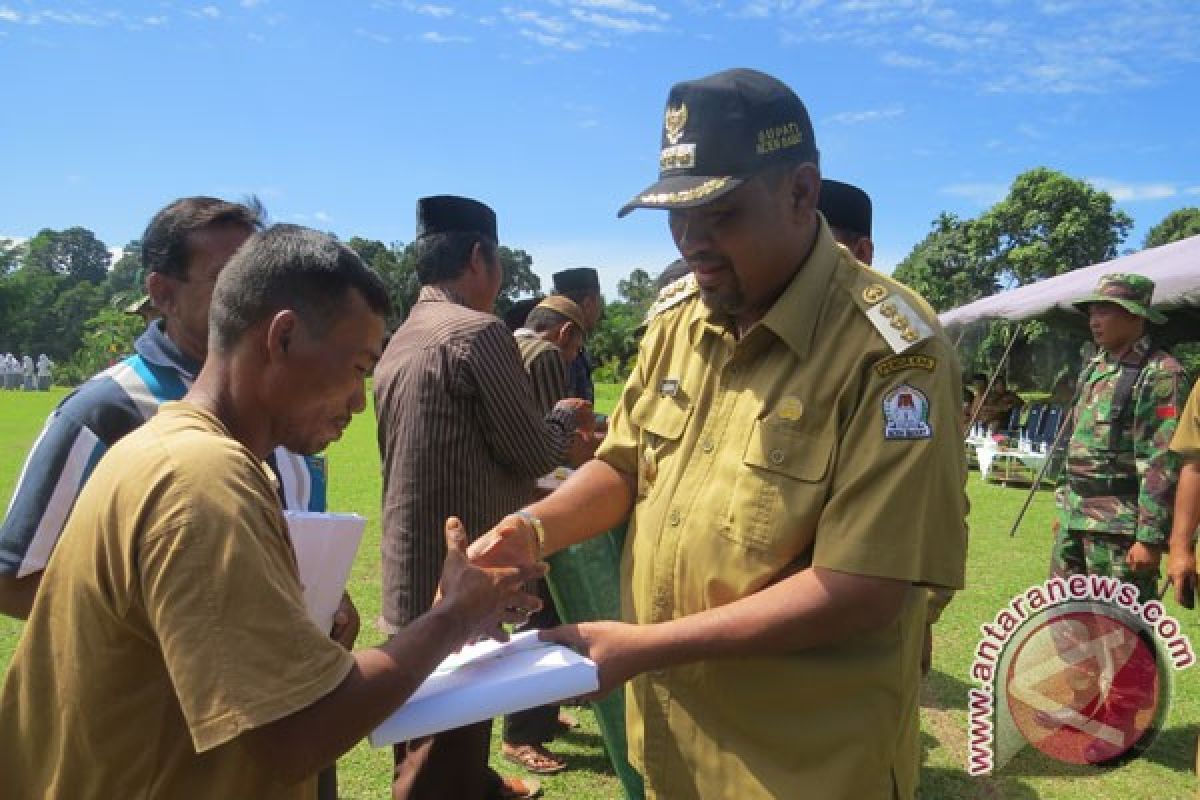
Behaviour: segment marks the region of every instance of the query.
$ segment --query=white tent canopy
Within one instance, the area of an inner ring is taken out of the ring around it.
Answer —
[[[1119,272],[1142,274],[1156,282],[1152,305],[1165,313],[1181,309],[1200,309],[1200,235],[1070,272],[988,297],[943,313],[938,317],[946,328],[960,328],[978,320],[993,319],[1025,320],[1035,318],[1075,318],[1081,326],[1085,318],[1070,303],[1093,292],[1101,275]],[[1200,337],[1200,330],[1195,330],[1191,338]]]

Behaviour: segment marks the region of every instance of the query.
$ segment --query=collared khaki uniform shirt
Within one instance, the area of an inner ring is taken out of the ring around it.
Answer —
[[[1178,425],[1170,442],[1170,450],[1178,454],[1186,460],[1190,461],[1200,459],[1200,381],[1196,382],[1191,391],[1182,414],[1179,418]]]
[[[638,480],[638,493],[623,560],[622,603],[625,620],[643,624],[669,620],[731,603],[810,566],[937,587],[962,588],[965,562],[965,469],[959,424],[961,393],[958,362],[946,339],[911,291],[855,262],[822,225],[814,250],[772,309],[739,340],[728,320],[711,313],[695,293],[653,319],[598,456]],[[877,630],[833,645],[780,656],[704,661],[638,676],[627,695],[630,758],[646,779],[649,798],[912,798],[919,764],[917,698],[920,651],[927,591],[914,586],[895,620]],[[923,333],[897,353],[867,316],[873,310],[903,330]]]

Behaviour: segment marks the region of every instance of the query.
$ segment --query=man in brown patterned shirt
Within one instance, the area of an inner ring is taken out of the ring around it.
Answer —
[[[591,405],[575,398],[561,401],[542,417],[511,332],[491,311],[501,283],[495,212],[474,200],[452,196],[423,197],[417,204],[416,271],[423,288],[407,320],[393,335],[376,369],[374,391],[383,474],[383,595],[381,628],[397,632],[432,605],[446,548],[441,535],[447,517],[459,516],[471,536],[478,536],[532,499],[537,478],[563,462],[576,431],[592,426]],[[501,778],[487,766],[491,725],[489,721],[396,746],[395,798],[483,798],[533,796],[535,782]]]

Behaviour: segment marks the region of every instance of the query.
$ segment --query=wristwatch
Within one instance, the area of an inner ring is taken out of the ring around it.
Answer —
[[[537,547],[536,560],[541,561],[544,553],[546,536],[545,529],[541,519],[525,509],[516,512],[517,515],[529,523],[534,532]]]

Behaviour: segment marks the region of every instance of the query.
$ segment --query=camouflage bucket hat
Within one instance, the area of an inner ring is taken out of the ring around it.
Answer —
[[[1145,276],[1125,273],[1114,273],[1102,276],[1094,293],[1073,302],[1073,306],[1086,313],[1088,304],[1105,302],[1117,304],[1131,313],[1142,317],[1155,324],[1166,323],[1166,316],[1150,307],[1155,283]]]

